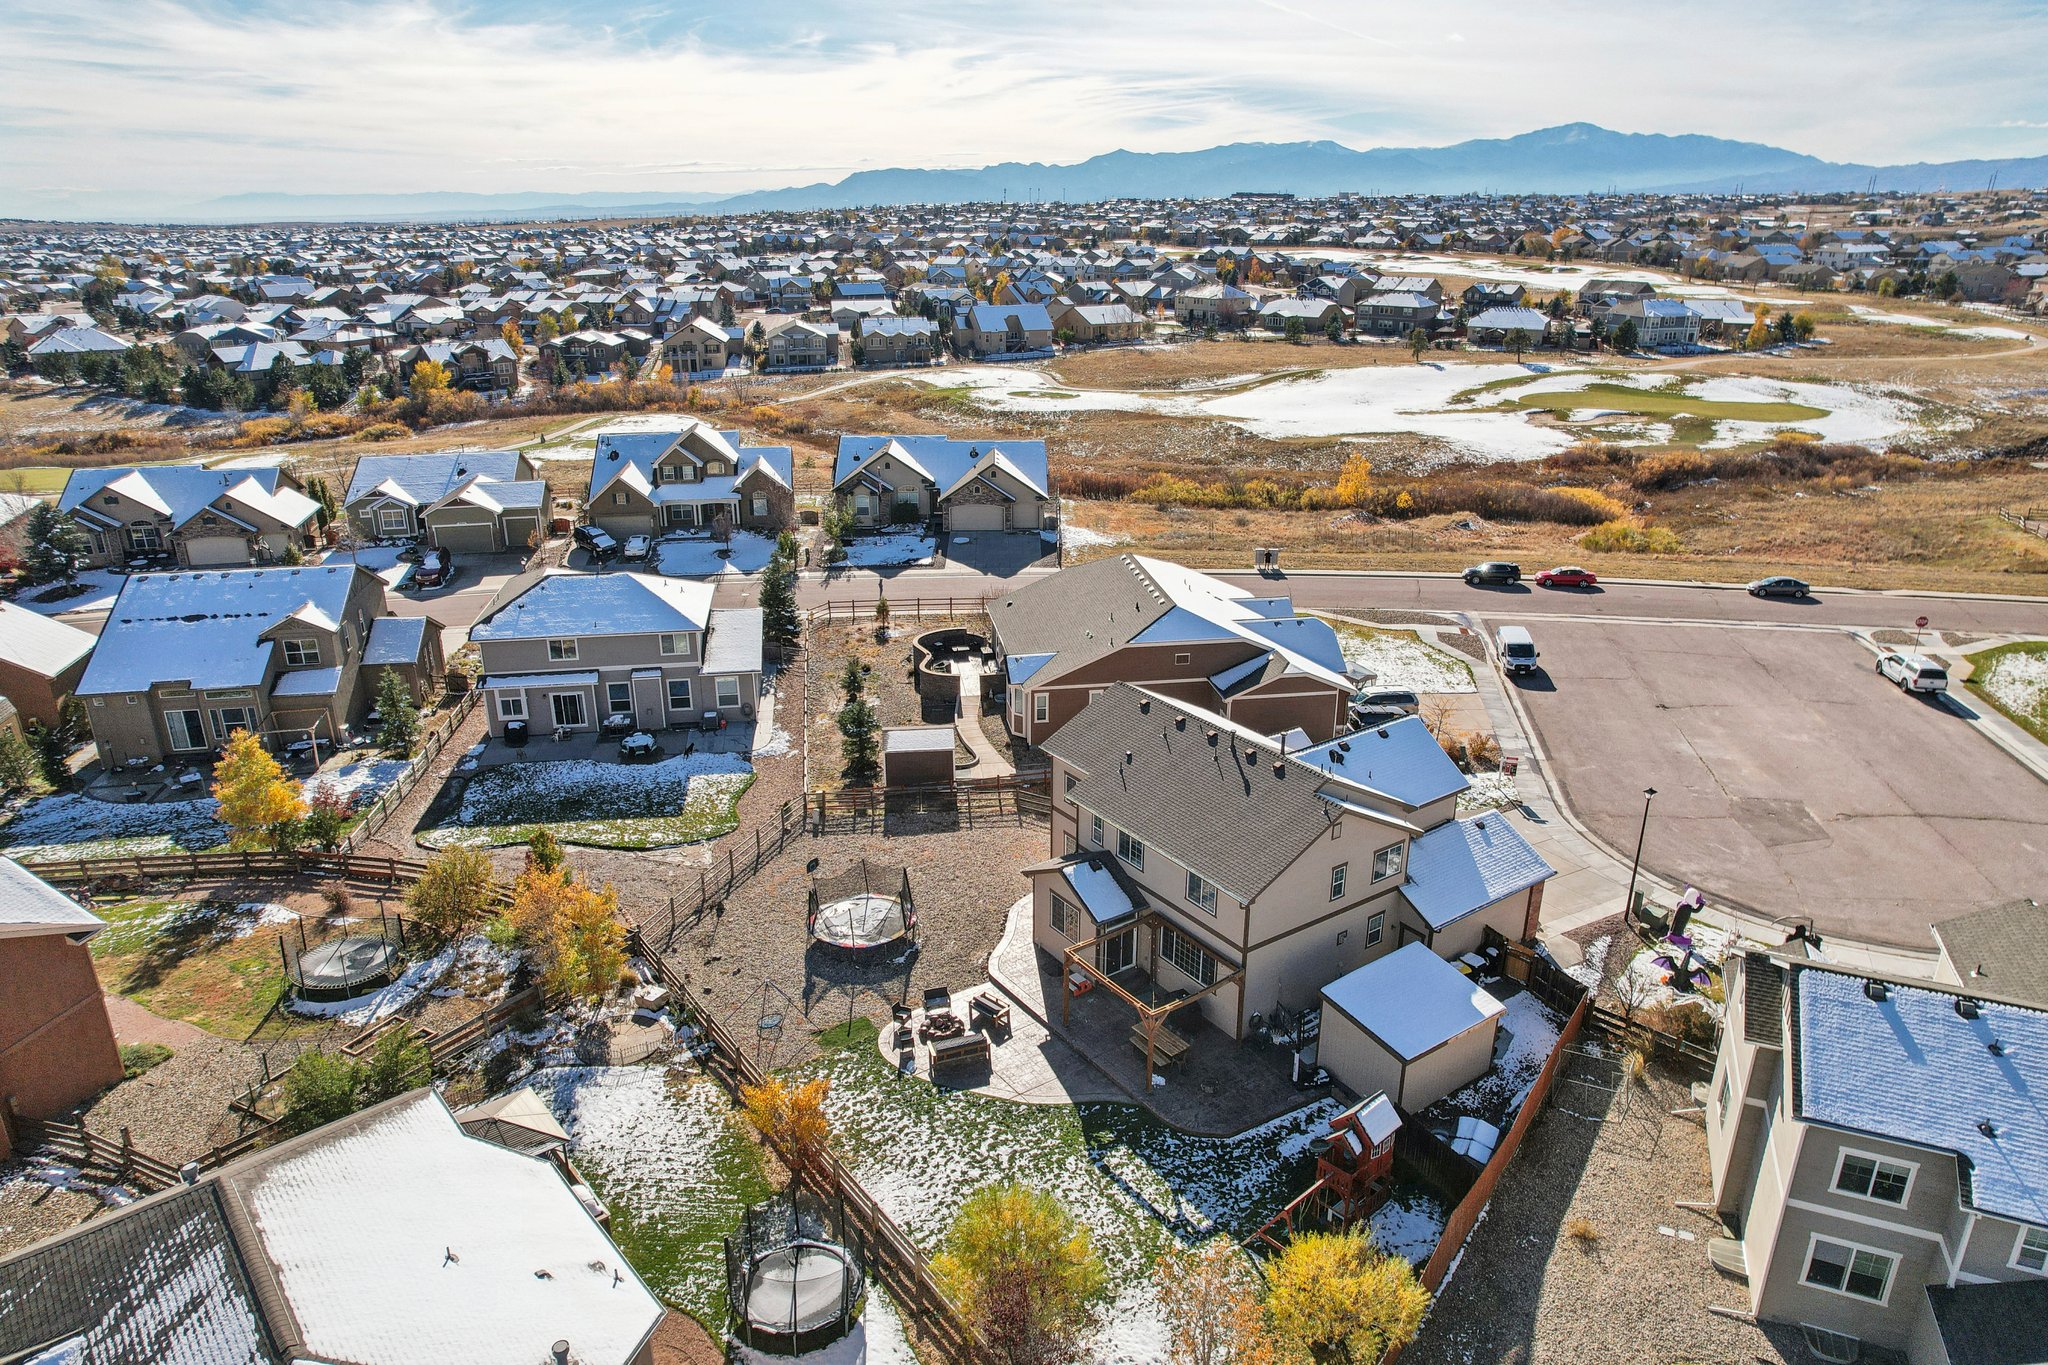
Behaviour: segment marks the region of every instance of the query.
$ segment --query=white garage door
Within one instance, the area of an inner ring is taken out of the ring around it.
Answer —
[[[250,556],[247,540],[239,536],[194,537],[185,542],[188,563],[197,566],[248,564]]]
[[[489,523],[437,525],[431,526],[432,536],[436,543],[456,552],[487,553],[495,548],[494,529]]]
[[[949,528],[954,531],[1004,530],[1006,504],[969,504],[956,503],[949,506]]]

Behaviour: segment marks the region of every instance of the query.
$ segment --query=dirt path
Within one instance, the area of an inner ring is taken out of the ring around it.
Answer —
[[[178,1051],[197,1044],[220,1041],[189,1022],[158,1016],[129,998],[109,992],[103,996],[116,1042],[122,1045],[156,1043]]]

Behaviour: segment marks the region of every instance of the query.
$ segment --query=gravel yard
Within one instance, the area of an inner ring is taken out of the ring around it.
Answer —
[[[1608,1093],[1619,1077],[1617,1057],[1570,1059],[1549,1107],[1532,1127],[1415,1343],[1402,1354],[1403,1365],[1764,1365],[1806,1360],[1792,1339],[1709,1313],[1708,1305],[1746,1307],[1743,1290],[1708,1267],[1704,1246],[1719,1224],[1673,1201],[1710,1199],[1704,1129],[1696,1116],[1674,1117],[1668,1111],[1691,1104],[1686,1078],[1652,1069],[1648,1087],[1636,1084]],[[1575,1239],[1564,1230],[1580,1218],[1589,1221],[1594,1239]]]
[[[177,1165],[239,1135],[239,1125],[226,1108],[230,1099],[240,1096],[259,1075],[257,1050],[241,1043],[209,1038],[188,1042],[167,1061],[102,1093],[85,1111],[82,1121],[90,1130],[116,1141],[123,1126],[129,1129],[137,1150]]]
[[[104,1206],[99,1195],[85,1190],[65,1188],[33,1173],[48,1168],[36,1161],[11,1161],[0,1164],[0,1257],[8,1256],[85,1221]]]
[[[987,630],[986,617],[979,615],[905,617],[891,623],[891,638],[878,643],[872,622],[819,624],[810,630],[808,667],[810,680],[807,738],[811,748],[810,780],[813,787],[834,788],[841,786],[841,739],[835,722],[845,697],[840,683],[848,660],[857,660],[868,669],[866,694],[882,727],[948,722],[953,718],[954,706],[947,702],[926,702],[910,680],[913,638],[928,631],[955,626],[979,632]]]

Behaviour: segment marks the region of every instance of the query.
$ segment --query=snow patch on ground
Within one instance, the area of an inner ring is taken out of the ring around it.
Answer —
[[[933,538],[915,533],[892,532],[878,535],[856,537],[845,543],[846,558],[844,564],[855,567],[875,567],[930,564],[938,549]]]
[[[1520,804],[1516,777],[1497,770],[1467,773],[1470,786],[1457,797],[1457,808],[1460,814],[1511,807]]]
[[[1497,1044],[1498,1055],[1491,1070],[1430,1108],[1433,1114],[1439,1106],[1456,1113],[1474,1115],[1495,1123],[1504,1131],[1513,1120],[1556,1045],[1562,1031],[1562,1021],[1531,992],[1523,990],[1505,1002],[1498,1026],[1500,1035],[1508,1039],[1504,1048]]]
[[[1070,524],[1063,524],[1062,531],[1066,547],[1071,550],[1076,549],[1108,547],[1128,542],[1128,536]]]
[[[1677,991],[1666,980],[1672,974],[1654,961],[1657,956],[1663,955],[1676,960],[1681,951],[1661,943],[1640,950],[1629,962],[1617,980],[1616,993],[1633,1008],[1668,1005],[1683,1002],[1696,1002],[1718,1014],[1719,1007],[1693,990]],[[1712,966],[1716,973],[1738,936],[1733,931],[1716,927],[1696,918],[1689,922],[1686,932],[1691,939],[1693,956]]]
[[[777,538],[749,531],[735,531],[728,546],[722,545],[709,535],[663,537],[654,547],[654,565],[663,575],[683,577],[712,577],[724,574],[749,574],[761,572],[771,559]],[[720,549],[730,550],[729,556],[720,556]]]
[[[305,1017],[332,1019],[359,1028],[395,1014],[450,977],[463,993],[481,1001],[502,996],[504,983],[517,963],[516,955],[494,945],[478,933],[450,945],[434,956],[409,966],[395,981],[367,994],[337,1001],[309,1001],[288,997],[283,1007]],[[485,982],[497,980],[495,993]]]
[[[214,848],[226,842],[228,832],[216,817],[217,803],[209,796],[190,801],[125,804],[104,801],[79,793],[58,793],[31,801],[0,832],[0,847],[21,862],[161,854]]]
[[[528,827],[545,824],[566,840],[612,846],[665,847],[715,836],[729,829],[732,807],[754,774],[751,764],[735,754],[698,753],[632,765],[581,760],[543,761],[508,764],[479,771],[470,779],[457,813],[448,824],[421,834],[420,841],[435,848],[456,844],[498,844],[523,841]]]
[[[232,925],[231,934],[237,938],[247,937],[262,925],[298,924],[300,916],[289,907],[276,903],[248,902],[237,905],[227,923]]]
[[[2048,705],[2048,651],[2040,652],[2016,652],[1998,656],[1992,660],[1989,667],[1973,675],[1972,680],[2006,710],[2014,715],[2041,716]]]
[[[772,1355],[736,1345],[732,1359],[740,1365],[919,1365],[895,1308],[877,1284],[869,1284],[861,1320],[847,1336],[819,1350],[795,1356]]]
[[[126,576],[102,569],[89,569],[78,572],[74,583],[86,585],[87,591],[64,596],[49,596],[55,593],[62,593],[70,585],[56,584],[29,590],[16,599],[16,604],[45,615],[85,611],[102,611],[110,608],[126,580]]]
[[[338,767],[318,773],[303,783],[303,793],[309,799],[318,791],[324,791],[333,796],[352,798],[359,804],[373,800],[376,794],[397,781],[408,767],[408,760],[392,758],[376,758],[347,762]]]
[[[1346,664],[1360,666],[1375,674],[1369,690],[1407,689],[1422,694],[1470,693],[1478,691],[1470,667],[1457,657],[1407,631],[1375,629],[1343,622],[1333,622]]]

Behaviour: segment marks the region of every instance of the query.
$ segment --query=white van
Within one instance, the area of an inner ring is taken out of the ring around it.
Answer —
[[[1529,631],[1521,626],[1507,625],[1499,628],[1495,638],[1496,653],[1503,670],[1510,674],[1534,672],[1537,668],[1539,655]]]

